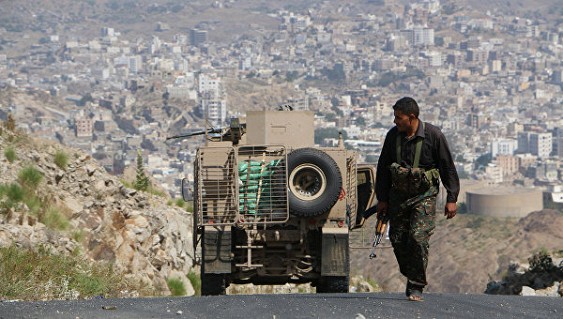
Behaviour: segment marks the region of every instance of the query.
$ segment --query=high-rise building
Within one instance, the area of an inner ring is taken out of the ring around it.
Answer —
[[[221,83],[221,79],[214,74],[207,74],[201,73],[198,78],[198,91],[200,99],[200,107],[203,114],[212,125],[217,126],[223,126],[226,120],[227,108],[226,100],[224,97],[224,92]]]
[[[190,30],[190,44],[194,46],[199,46],[207,42],[207,31],[195,28]]]
[[[471,50],[467,50],[467,61],[470,62],[474,62],[475,64],[482,65],[486,63],[488,58],[488,53],[486,50],[480,49],[469,49]]]
[[[413,40],[412,44],[416,46],[419,45],[434,45],[434,29],[426,27],[414,27],[413,30]]]
[[[563,159],[563,127],[559,127],[555,129],[553,145],[553,152],[558,159]]]
[[[102,27],[101,32],[101,36],[103,37],[107,36],[111,37],[115,35],[115,33],[114,28],[106,27]]]
[[[227,111],[227,107],[226,100],[215,97],[210,94],[204,94],[201,98],[201,108],[205,115],[207,120],[215,127],[220,127],[224,125],[226,119]]]
[[[401,36],[405,37],[409,43],[409,44],[413,46],[417,46],[434,45],[434,29],[426,27],[420,26],[416,26],[411,29],[401,30],[400,32]]]
[[[519,132],[518,135],[518,153],[530,153],[540,158],[548,158],[551,154],[553,148],[552,139],[552,134],[546,132],[542,133],[534,132]]]
[[[534,155],[536,155],[541,158],[547,158],[550,156],[552,149],[552,133],[532,133],[530,136],[530,152]]]

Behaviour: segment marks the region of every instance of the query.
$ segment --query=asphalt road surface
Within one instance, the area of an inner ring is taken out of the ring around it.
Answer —
[[[58,301],[36,302],[0,301],[0,319],[35,318],[39,319],[60,318],[82,319],[97,318],[118,318],[122,319],[145,318],[246,318],[267,318],[271,319],[292,318],[336,318],[340,319],[391,318],[476,318],[484,319],[495,318],[538,318],[545,319],[554,318],[563,319],[563,298],[551,297],[533,297],[486,295],[440,294],[426,294],[423,302],[408,301],[401,293],[353,293],[349,294],[306,294],[260,295],[239,295],[204,297],[180,297],[121,299],[98,299],[75,301]]]

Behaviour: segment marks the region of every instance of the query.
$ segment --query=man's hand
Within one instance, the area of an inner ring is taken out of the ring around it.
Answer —
[[[390,203],[381,201],[377,203],[377,210],[376,215],[377,219],[381,219],[387,213],[389,205],[389,204]]]
[[[457,205],[456,203],[448,202],[447,204],[446,202],[444,216],[448,217],[446,218],[449,219],[450,219],[456,216],[457,210]]]

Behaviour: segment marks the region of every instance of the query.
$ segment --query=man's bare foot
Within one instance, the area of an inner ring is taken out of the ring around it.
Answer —
[[[408,300],[411,301],[423,301],[423,298],[422,291],[421,291],[414,289],[413,289],[408,297]]]

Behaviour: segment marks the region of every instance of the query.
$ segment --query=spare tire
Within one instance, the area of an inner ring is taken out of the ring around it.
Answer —
[[[302,217],[311,217],[320,215],[330,210],[337,201],[341,191],[342,185],[342,179],[340,171],[336,162],[326,153],[317,149],[311,148],[301,148],[293,151],[288,154],[288,185],[289,209],[291,214]]]

